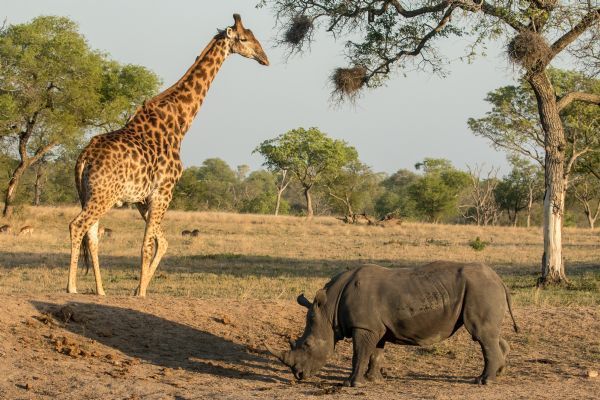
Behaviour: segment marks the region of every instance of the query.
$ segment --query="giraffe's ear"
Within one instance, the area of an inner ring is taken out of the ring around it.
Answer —
[[[227,27],[225,32],[226,36],[228,39],[232,39],[234,34],[233,29],[231,27]]]

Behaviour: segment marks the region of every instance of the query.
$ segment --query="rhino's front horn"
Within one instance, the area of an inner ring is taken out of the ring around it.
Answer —
[[[288,366],[291,367],[289,352],[275,350],[265,343],[264,345],[267,351],[277,358],[283,363]]]

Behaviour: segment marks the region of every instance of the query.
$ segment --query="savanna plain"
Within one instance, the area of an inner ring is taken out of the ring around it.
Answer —
[[[0,398],[13,399],[230,399],[267,398],[306,399],[473,399],[598,398],[600,379],[593,374],[600,369],[600,230],[564,228],[564,251],[570,285],[540,290],[535,287],[542,251],[542,228],[485,227],[413,223],[385,226],[349,225],[330,217],[304,218],[169,211],[163,225],[170,245],[144,299],[131,297],[139,276],[139,257],[144,225],[136,210],[114,209],[100,223],[114,232],[101,240],[100,259],[107,297],[95,296],[93,274],[78,269],[78,295],[65,294],[70,249],[68,222],[78,213],[77,208],[23,208],[9,223],[13,226],[33,225],[32,235],[0,234]],[[471,383],[484,367],[481,352],[463,328],[449,340],[429,347],[386,346],[385,381],[358,389],[341,386],[351,371],[351,341],[338,342],[335,355],[317,377],[296,383],[288,369],[264,351],[264,344],[283,350],[289,338],[297,338],[304,326],[305,310],[294,301],[297,295],[305,292],[309,298],[336,272],[371,262],[390,267],[412,267],[436,260],[484,262],[494,267],[510,288],[520,333],[513,333],[507,314],[502,332],[512,348],[506,373],[491,385],[478,386]],[[468,244],[477,237],[487,245],[478,252]],[[181,237],[181,231],[199,229],[199,237]]]

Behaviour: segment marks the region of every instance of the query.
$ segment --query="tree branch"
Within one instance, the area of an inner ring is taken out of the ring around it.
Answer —
[[[581,92],[570,92],[561,97],[557,102],[557,105],[559,112],[561,111],[575,101],[580,101],[600,105],[600,95],[596,94]]]
[[[33,157],[29,160],[30,164],[34,164],[38,161],[45,155],[54,147],[59,143],[53,142],[51,142],[37,150]]]
[[[596,21],[600,20],[600,8],[591,10],[591,11],[583,17],[581,21],[577,24],[569,31],[562,36],[552,44],[551,48],[552,52],[552,58],[558,54],[565,48],[574,41],[584,32]]]
[[[390,66],[404,56],[414,56],[419,55],[422,50],[430,39],[443,29],[451,19],[452,13],[457,6],[453,5],[448,8],[435,28],[425,35],[414,49],[409,51],[404,49],[391,58],[385,59],[386,60],[366,76],[367,81],[377,74],[384,74],[389,72]]]
[[[499,19],[510,26],[517,31],[520,32],[526,29],[527,27],[519,21],[515,14],[511,12],[507,9],[503,7],[498,7],[489,3],[482,1],[481,5],[481,9],[483,12],[485,14]]]

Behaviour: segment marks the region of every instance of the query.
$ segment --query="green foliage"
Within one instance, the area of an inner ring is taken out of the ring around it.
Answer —
[[[364,212],[371,214],[374,209],[374,201],[379,191],[379,176],[373,172],[371,168],[358,160],[358,158],[350,161],[337,172],[325,176],[324,181],[325,192],[329,195],[329,200],[334,212],[342,214],[349,217],[353,217],[355,213]]]
[[[410,187],[410,192],[416,204],[417,210],[429,220],[433,222],[438,222],[444,217],[456,212],[459,193],[468,185],[469,177],[467,173],[455,169],[448,160],[440,159],[431,159],[427,158],[423,162],[416,165],[415,168],[424,170],[424,175]]]
[[[65,163],[72,165],[76,150],[84,140],[87,133],[92,133],[96,127],[111,127],[121,125],[132,110],[156,92],[160,83],[158,77],[144,67],[133,65],[122,66],[105,55],[91,49],[74,22],[65,17],[43,16],[24,24],[12,25],[0,30],[0,140],[4,155],[20,161],[14,164],[11,174],[14,189],[30,167],[44,161],[52,170],[46,179],[62,181]],[[50,184],[60,193],[48,194],[48,201],[61,201],[71,199],[72,188],[61,190]],[[72,170],[67,174],[72,180]]]
[[[375,210],[380,217],[391,213],[396,214],[400,217],[405,218],[416,218],[418,214],[416,203],[411,193],[411,186],[421,177],[411,171],[402,169],[392,175],[381,182],[384,192],[376,199]]]
[[[311,202],[310,191],[313,186],[321,181],[324,176],[334,176],[340,173],[341,168],[358,158],[356,150],[343,141],[330,138],[324,133],[315,128],[299,128],[287,132],[275,138],[263,142],[254,150],[265,157],[265,166],[272,171],[288,171],[303,186],[307,202],[307,210],[309,217],[313,212]]]
[[[511,224],[515,224],[518,213],[528,207],[529,203],[539,199],[543,196],[543,170],[537,165],[532,164],[525,159],[517,157],[511,157],[509,159],[513,167],[510,173],[499,182],[494,191],[495,200],[501,210],[507,211]]]
[[[476,239],[470,241],[469,243],[470,247],[474,249],[476,251],[481,251],[485,249],[485,248],[488,244],[488,242],[482,241],[478,235],[476,238]]]
[[[486,99],[492,106],[492,110],[486,113],[485,117],[477,119],[472,118],[468,119],[468,125],[475,135],[489,139],[495,148],[501,148],[520,155],[537,161],[540,165],[544,165],[544,132],[540,122],[537,101],[532,89],[527,82],[523,81],[519,86],[508,86],[500,88],[488,93]],[[597,105],[580,102],[574,102],[561,112],[567,141],[566,158],[570,157],[573,153],[573,142],[579,150],[588,147],[594,150],[600,149],[600,137],[596,134],[600,126],[600,122]],[[586,77],[576,72],[556,69],[549,69],[548,74],[559,96],[568,92],[579,91],[600,95],[600,80]],[[594,152],[589,152],[584,157],[593,157]]]
[[[265,157],[265,166],[272,171],[289,170],[305,188],[309,188],[319,181],[322,175],[328,173],[335,173],[350,160],[357,159],[356,149],[347,145],[345,141],[331,139],[316,128],[298,128],[281,135],[276,138],[267,140],[262,143],[254,150]]]

